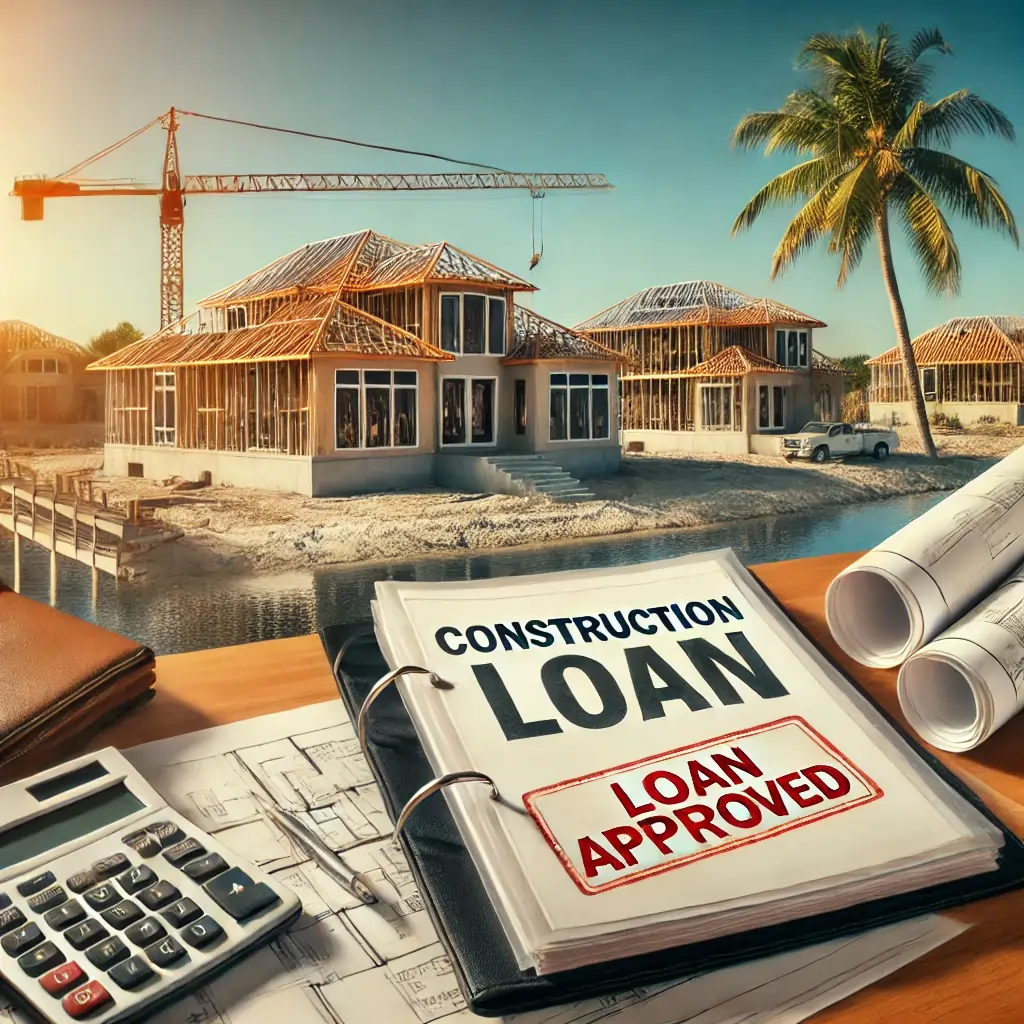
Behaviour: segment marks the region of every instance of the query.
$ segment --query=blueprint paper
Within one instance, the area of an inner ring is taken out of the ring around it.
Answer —
[[[279,1024],[468,1024],[479,1019],[466,1008],[450,964],[434,932],[402,853],[390,841],[391,826],[341,700],[334,701],[135,747],[124,753],[174,808],[242,856],[255,862],[299,893],[305,911],[291,931],[203,989],[154,1018],[154,1024]],[[577,1004],[505,1018],[508,1024],[795,1024],[943,944],[968,926],[934,915],[704,975]],[[325,876],[264,817],[250,794],[260,790],[298,814],[354,867],[369,874],[372,885],[391,906],[364,906]],[[25,1024],[24,1018],[0,997],[0,1019]]]

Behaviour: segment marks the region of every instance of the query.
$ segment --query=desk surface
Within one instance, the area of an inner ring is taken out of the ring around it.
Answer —
[[[887,1019],[907,1024],[1017,1024],[1024,1019],[1024,972],[1017,957],[1024,951],[1024,891],[958,909],[953,916],[976,926],[933,953],[813,1018],[821,1024],[870,1024]],[[146,705],[106,731],[92,746],[127,746],[335,698],[337,694],[318,636],[304,636],[158,658],[156,696]],[[753,569],[801,626],[835,656],[836,660],[902,723],[895,694],[895,670],[869,670],[850,661],[834,647],[825,624],[823,604],[827,584],[856,556],[840,555],[761,565]],[[970,756],[938,754],[1020,835],[1024,836],[1024,745],[1024,716],[1016,719]]]

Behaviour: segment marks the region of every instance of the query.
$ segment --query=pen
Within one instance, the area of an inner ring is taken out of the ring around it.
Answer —
[[[361,875],[346,864],[314,833],[295,815],[263,798],[260,794],[254,793],[254,798],[263,811],[302,849],[306,852],[324,873],[348,892],[366,904],[378,903],[378,899]]]

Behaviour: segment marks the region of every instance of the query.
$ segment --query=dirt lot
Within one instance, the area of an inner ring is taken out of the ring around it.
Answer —
[[[431,487],[407,493],[326,499],[222,487],[175,493],[163,482],[104,478],[101,451],[10,453],[20,462],[33,465],[42,476],[93,466],[97,483],[114,500],[162,497],[170,503],[156,515],[184,531],[184,536],[133,561],[134,573],[162,577],[210,572],[279,571],[303,566],[414,557],[420,553],[505,547],[661,528],[694,526],[958,487],[1024,442],[1024,429],[1005,436],[969,434],[936,436],[942,457],[936,465],[923,458],[914,431],[901,430],[901,452],[883,463],[861,459],[816,466],[763,457],[625,455],[620,476],[584,481],[598,498],[581,504],[558,504],[546,498],[460,494]]]

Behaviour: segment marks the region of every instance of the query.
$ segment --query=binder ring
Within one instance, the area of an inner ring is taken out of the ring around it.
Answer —
[[[480,772],[469,770],[464,770],[446,774],[430,781],[424,785],[411,796],[402,809],[396,821],[392,836],[392,841],[397,842],[401,832],[408,819],[417,806],[427,798],[450,785],[468,781],[484,782],[490,786],[491,790],[490,798],[496,801],[500,799],[498,789],[489,775]]]
[[[366,751],[366,715],[372,705],[384,690],[400,677],[407,674],[418,674],[428,676],[428,680],[435,688],[445,690],[455,689],[453,684],[439,677],[433,671],[419,666],[410,665],[400,667],[389,673],[376,682],[367,694],[358,713],[356,725],[360,747],[365,755]]]

